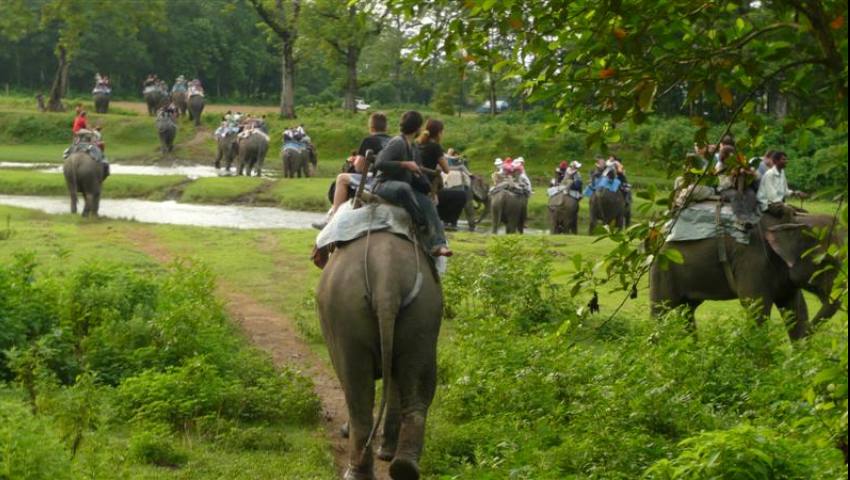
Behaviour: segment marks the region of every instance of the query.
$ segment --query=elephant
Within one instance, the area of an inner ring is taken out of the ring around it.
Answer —
[[[78,151],[70,154],[64,161],[63,170],[66,184],[70,198],[70,212],[75,215],[77,211],[78,192],[83,195],[84,205],[82,216],[89,216],[96,217],[98,213],[102,184],[105,179],[106,172],[103,163],[99,162],[86,152]]]
[[[221,161],[225,160],[225,170],[229,172],[232,165],[233,161],[238,155],[238,149],[237,134],[234,130],[225,135],[217,138],[217,152],[215,162],[215,168],[217,169],[221,168]]]
[[[442,318],[443,300],[440,282],[426,255],[410,241],[389,232],[373,232],[368,236],[337,246],[322,274],[317,289],[317,306],[324,339],[345,396],[350,421],[349,436],[349,463],[345,480],[374,479],[370,433],[376,426],[373,419],[376,379],[383,377],[385,397],[381,403],[387,407],[382,445],[377,457],[390,461],[389,472],[392,479],[419,479],[419,459],[424,443],[427,412],[436,390],[436,349]],[[410,295],[419,285],[418,294]]]
[[[517,233],[523,234],[527,215],[528,196],[512,192],[510,190],[504,189],[491,195],[492,233],[496,234],[501,224],[504,223],[508,234]]]
[[[93,93],[95,112],[97,113],[104,114],[108,113],[109,104],[110,100],[110,94],[103,92]]]
[[[833,218],[823,215],[797,215],[790,224],[766,214],[751,234],[749,244],[738,243],[730,237],[674,242],[667,242],[662,248],[660,256],[667,250],[676,249],[684,259],[683,263],[667,265],[665,269],[656,261],[650,269],[650,296],[652,313],[655,317],[670,309],[684,306],[693,329],[695,309],[704,301],[738,299],[760,302],[757,319],[760,324],[768,319],[773,305],[777,306],[787,323],[789,337],[793,340],[800,339],[810,333],[811,328],[832,317],[840,305],[831,299],[832,286],[839,269],[827,269],[814,276],[823,266],[815,263],[812,259],[817,255],[803,255],[811,250],[821,254],[827,247],[812,235],[812,230],[818,228],[831,228]],[[818,296],[822,305],[810,324],[803,290],[811,292]],[[840,243],[843,236],[835,232],[827,242]],[[728,271],[720,259],[721,247],[725,247]],[[838,267],[838,260],[826,255],[827,264]]]
[[[597,188],[593,193],[590,199],[590,218],[589,233],[593,234],[599,221],[605,225],[613,225],[618,229],[624,228],[626,223],[626,203],[624,195],[619,192],[614,192],[605,188]]]
[[[196,127],[201,125],[201,117],[205,104],[205,100],[203,95],[192,95],[188,101],[188,109],[190,118],[194,123]]]
[[[177,130],[177,125],[173,118],[167,113],[163,112],[157,116],[156,125],[160,141],[162,153],[168,153],[173,151],[174,147],[174,142]]]
[[[183,91],[175,91],[171,93],[171,100],[176,107],[181,117],[186,116],[188,109],[187,92]]]
[[[473,206],[476,211],[481,211],[475,223],[479,225],[489,211],[490,206],[489,187],[481,176],[471,175],[471,190],[473,201]]]
[[[237,174],[251,176],[252,170],[256,172],[256,176],[261,176],[262,168],[268,148],[269,141],[268,136],[261,132],[256,131],[245,137],[238,138],[237,142],[238,158],[238,165]]]
[[[145,90],[144,98],[147,105],[149,116],[155,116],[158,110],[166,105],[168,97],[162,90],[156,89]]]
[[[440,218],[445,224],[447,229],[456,229],[458,220],[462,212],[465,212],[467,219],[470,231],[474,231],[476,223],[476,215],[471,187],[460,187],[446,188],[439,191],[438,195],[437,210]]]
[[[304,177],[309,177],[311,174],[311,164],[312,156],[308,148],[298,148],[285,146],[282,152],[282,158],[284,174],[286,178],[302,177],[302,172]]]
[[[578,228],[578,220],[580,200],[572,196],[566,191],[561,191],[549,197],[548,205],[550,222],[550,228],[551,234],[569,233],[573,234],[577,234]]]

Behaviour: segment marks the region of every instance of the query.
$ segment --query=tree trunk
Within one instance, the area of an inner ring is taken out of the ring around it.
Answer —
[[[49,111],[56,112],[64,111],[64,107],[61,100],[63,95],[67,87],[67,82],[69,63],[67,60],[67,53],[64,47],[59,46],[59,49],[57,70],[54,79],[49,97],[47,108]]]
[[[493,71],[491,64],[488,64],[488,94],[490,105],[490,115],[495,116],[498,112],[497,107],[496,84]]]
[[[282,63],[281,92],[280,113],[282,118],[292,119],[296,118],[294,99],[294,78],[295,64],[293,49],[293,41],[285,38],[283,42]]]
[[[349,45],[346,57],[347,75],[347,79],[343,106],[345,110],[356,113],[356,105],[355,98],[358,89],[357,76],[357,65],[359,58],[359,49]]]

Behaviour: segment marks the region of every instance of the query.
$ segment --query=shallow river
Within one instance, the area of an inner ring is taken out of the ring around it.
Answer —
[[[110,174],[145,175],[155,176],[176,175],[185,176],[191,179],[233,175],[235,168],[229,174],[222,170],[217,170],[212,166],[191,164],[187,165],[160,166],[154,165],[127,165],[113,162],[110,166]],[[62,173],[62,164],[15,162],[0,162],[0,169],[30,169],[50,173]],[[264,177],[271,178],[275,176],[267,170],[263,173]]]
[[[311,223],[322,221],[326,215],[318,213],[286,210],[275,208],[225,205],[221,206],[187,204],[168,201],[161,202],[132,199],[113,199],[107,198],[101,200],[99,215],[103,217],[134,220],[145,223],[151,223],[246,229],[274,229],[281,228],[298,229],[311,228]],[[33,209],[52,214],[64,214],[70,212],[70,200],[66,197],[52,197],[9,195],[0,195],[0,205],[6,205]],[[81,200],[77,205],[81,210],[83,205]]]

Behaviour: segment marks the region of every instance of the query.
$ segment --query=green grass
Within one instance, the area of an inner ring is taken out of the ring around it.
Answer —
[[[332,180],[328,178],[308,178],[280,179],[269,189],[263,192],[258,196],[258,200],[272,203],[286,209],[322,212],[327,211],[330,206],[327,196],[327,191]]]
[[[211,203],[218,204],[231,203],[258,189],[271,180],[254,177],[243,177],[223,177],[201,178],[194,181],[187,185],[180,199],[182,202],[195,203]]]
[[[103,185],[102,196],[108,198],[161,198],[164,193],[178,184],[186,180],[183,176],[114,175],[107,178]],[[0,170],[0,192],[7,194],[36,195],[67,195],[67,190],[64,177],[61,173],[52,173],[21,170]]]

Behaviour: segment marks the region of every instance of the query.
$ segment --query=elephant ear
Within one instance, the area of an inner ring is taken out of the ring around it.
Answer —
[[[803,224],[781,224],[769,228],[765,234],[766,239],[772,250],[791,268],[799,261],[804,251],[805,243],[803,237],[803,230],[808,227]]]

